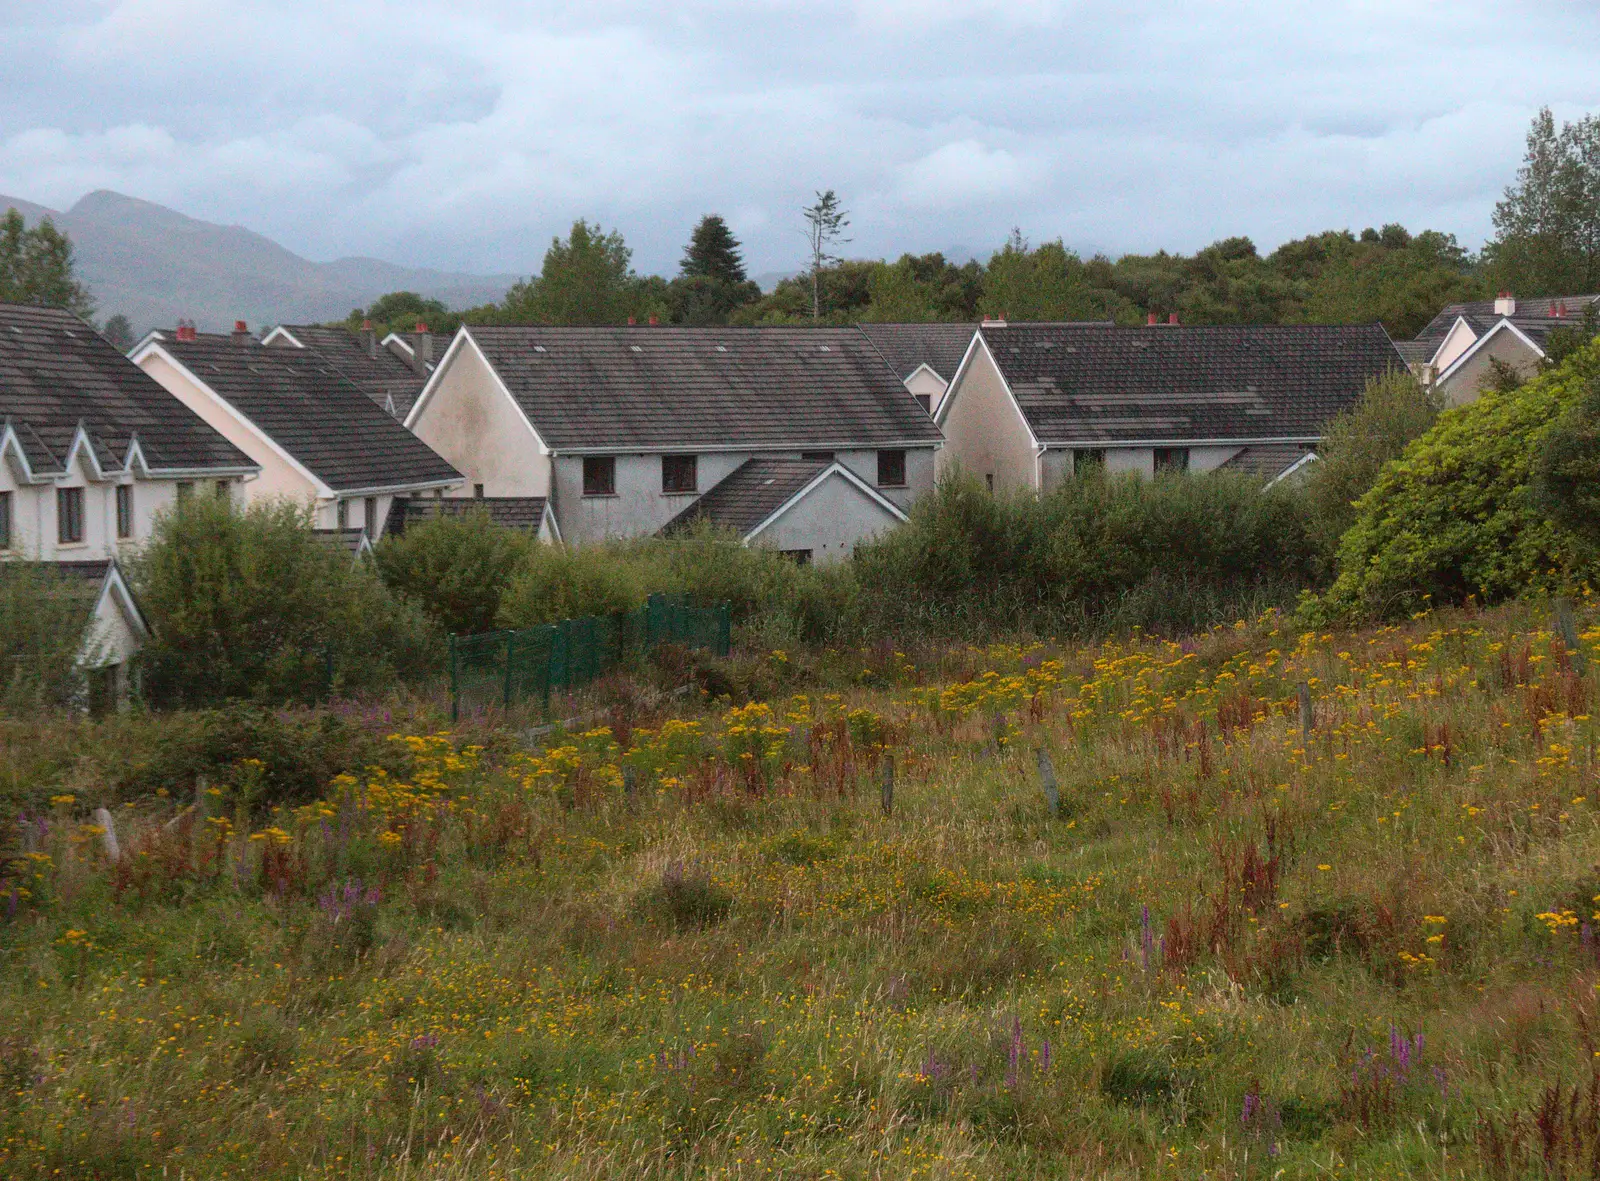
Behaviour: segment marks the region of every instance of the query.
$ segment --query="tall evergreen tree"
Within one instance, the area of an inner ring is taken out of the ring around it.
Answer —
[[[13,207],[0,220],[0,301],[64,308],[86,319],[93,314],[94,302],[87,288],[76,279],[73,247],[69,238],[58,230],[48,217],[29,229],[20,213]]]
[[[723,218],[716,214],[706,214],[693,231],[680,266],[680,274],[685,278],[702,277],[732,285],[746,282],[748,277],[743,262],[740,244]]]

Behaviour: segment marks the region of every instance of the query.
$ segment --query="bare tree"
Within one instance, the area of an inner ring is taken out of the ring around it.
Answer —
[[[820,272],[825,265],[841,261],[829,251],[834,244],[849,243],[850,239],[842,237],[843,230],[849,226],[848,216],[834,190],[816,193],[816,204],[802,209],[807,225],[806,234],[812,257],[811,277],[813,300],[813,320],[820,319]]]

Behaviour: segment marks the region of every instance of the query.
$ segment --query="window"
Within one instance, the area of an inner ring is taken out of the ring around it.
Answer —
[[[10,549],[13,543],[12,532],[12,493],[8,491],[0,492],[0,549]]]
[[[810,451],[806,452],[802,452],[800,458],[804,461],[811,462],[830,463],[834,461],[835,457],[835,453],[831,451]]]
[[[1154,469],[1156,473],[1169,472],[1182,472],[1187,470],[1189,465],[1189,448],[1154,448]]]
[[[349,502],[343,499],[336,500],[336,527],[341,531],[348,528],[349,520]]]
[[[925,412],[931,414],[931,395],[924,393],[919,393],[913,395],[917,402]]]
[[[116,530],[118,539],[127,539],[132,537],[134,528],[133,515],[133,485],[118,485],[115,490]]]
[[[231,493],[231,486],[230,481],[224,479],[215,481],[215,494],[218,499],[223,500],[229,500]]]
[[[902,450],[881,450],[877,453],[878,463],[877,485],[887,487],[903,487],[906,483],[906,452]]]
[[[57,490],[58,541],[62,544],[81,543],[84,539],[84,490],[80,488],[62,488]]]
[[[369,495],[364,501],[363,529],[369,538],[375,540],[377,535],[378,498]]]
[[[1079,449],[1074,452],[1074,473],[1079,476],[1104,471],[1106,460],[1106,451],[1102,449]]]
[[[661,460],[662,464],[662,491],[667,494],[682,493],[694,493],[697,489],[697,457],[693,455],[664,455]]]
[[[192,495],[193,489],[193,481],[179,481],[176,485],[176,497],[179,504],[183,503]]]
[[[481,483],[475,483],[473,486],[475,499],[483,499],[485,495],[485,486]]]
[[[583,458],[583,496],[608,496],[615,495],[615,458],[608,456],[591,456]]]
[[[813,558],[813,551],[809,549],[780,550],[781,556],[793,562],[798,565],[805,566],[812,564]]]
[[[995,491],[995,478],[993,473],[986,473],[985,476],[986,491],[991,494]]]

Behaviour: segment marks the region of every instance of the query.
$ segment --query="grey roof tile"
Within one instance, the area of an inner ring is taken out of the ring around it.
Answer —
[[[280,325],[282,329],[307,350],[316,352],[333,368],[381,407],[394,406],[394,416],[403,420],[427,381],[428,372],[418,373],[413,366],[379,343],[371,354],[360,338],[343,327],[320,325]],[[448,345],[449,337],[443,337],[443,344]],[[293,347],[275,344],[271,347]]]
[[[315,351],[264,347],[255,342],[238,343],[227,336],[202,334],[194,341],[164,340],[162,347],[331,489],[338,491],[391,488],[460,481],[461,475],[426,444],[369,399]]]
[[[559,450],[618,451],[708,448],[868,448],[891,445],[937,445],[941,434],[877,351],[856,328],[748,328],[473,326],[466,328],[549,447]]]
[[[1554,327],[1580,320],[1586,305],[1600,300],[1600,294],[1543,297],[1515,300],[1515,313],[1510,318],[1521,328],[1545,332]],[[1484,300],[1446,305],[1418,334],[1415,339],[1439,341],[1447,334],[1458,318],[1465,318],[1479,337],[1502,318],[1495,310],[1495,300]],[[1556,316],[1557,311],[1565,311],[1564,316]]]
[[[1003,328],[985,326],[981,332],[1036,436],[1046,444],[1317,438],[1330,418],[1353,405],[1368,380],[1405,365],[1381,326],[1164,326],[1140,328],[1015,325]]]
[[[832,461],[763,457],[748,460],[708,491],[661,529],[660,534],[667,536],[687,532],[703,521],[746,535],[820,474],[832,466]]]
[[[120,470],[135,436],[147,463],[153,471],[212,472],[253,470],[257,465],[83,321],[67,311],[0,303],[0,423],[10,421],[35,472],[60,472],[80,422],[85,428],[99,463]]]
[[[971,323],[863,323],[858,328],[878,350],[888,364],[904,380],[925,364],[947,383],[953,378],[978,327]]]
[[[541,527],[547,502],[545,497],[507,497],[451,498],[418,497],[395,499],[392,504],[387,531],[401,534],[409,524],[443,517],[461,517],[475,511],[485,511],[493,523],[508,528],[536,531]]]
[[[1296,444],[1255,444],[1244,448],[1221,466],[1226,470],[1243,472],[1269,479],[1275,478],[1301,460],[1308,452],[1308,447]]]

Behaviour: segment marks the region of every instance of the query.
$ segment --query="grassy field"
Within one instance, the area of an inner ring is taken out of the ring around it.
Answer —
[[[997,649],[946,654],[935,674],[883,653],[857,688],[809,693],[776,652],[769,675],[794,691],[765,704],[616,709],[612,724],[526,750],[496,726],[394,736],[399,771],[337,778],[320,801],[268,813],[248,760],[193,800],[191,784],[116,809],[122,859],[111,865],[83,798],[63,794],[19,828],[0,907],[0,1175],[7,1177],[1136,1177],[1592,1176],[1600,1147],[1600,793],[1595,758],[1600,603],[1577,612],[1590,667],[1580,675],[1540,604],[1429,616],[1364,634],[1295,635],[1271,617],[1176,645],[1150,641],[1089,650]],[[1297,685],[1310,684],[1314,726],[1303,732]]]

